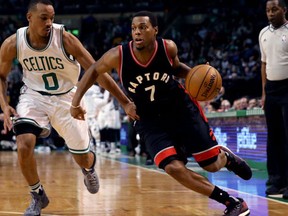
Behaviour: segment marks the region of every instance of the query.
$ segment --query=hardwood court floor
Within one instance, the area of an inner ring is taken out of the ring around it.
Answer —
[[[90,194],[86,189],[83,183],[83,176],[81,171],[73,160],[70,154],[66,151],[60,152],[52,152],[48,154],[35,153],[37,158],[39,174],[47,194],[50,200],[49,206],[42,211],[42,216],[54,215],[113,216],[221,216],[225,207],[220,204],[185,188],[176,182],[170,177],[154,166],[143,166],[144,160],[140,157],[131,158],[125,155],[97,155],[97,160],[96,169],[100,178],[100,191],[96,194]],[[265,184],[264,174],[255,170],[253,179],[249,181],[242,180],[224,169],[221,172],[212,174],[201,172],[208,178],[219,186],[228,190],[233,195],[243,197],[247,202],[251,211],[251,216],[284,216],[288,215],[288,203],[281,199],[277,200],[264,198]],[[30,201],[30,196],[28,192],[28,188],[20,171],[18,165],[16,152],[6,152],[0,152],[0,215],[10,216],[13,215],[22,215]],[[197,171],[201,171],[197,165],[190,161],[189,167]]]

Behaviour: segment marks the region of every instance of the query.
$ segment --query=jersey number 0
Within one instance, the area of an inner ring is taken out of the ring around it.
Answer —
[[[45,85],[45,89],[50,90],[57,90],[59,88],[59,84],[57,78],[56,73],[48,73],[50,74],[46,74],[42,75],[42,79],[43,79]]]

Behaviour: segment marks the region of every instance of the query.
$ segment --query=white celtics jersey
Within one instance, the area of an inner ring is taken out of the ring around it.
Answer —
[[[18,60],[21,64],[23,69],[23,81],[26,86],[36,91],[40,91],[45,92],[52,94],[59,94],[64,93],[68,91],[74,87],[78,81],[79,76],[81,67],[77,61],[67,56],[64,50],[63,43],[63,36],[64,26],[57,24],[53,24],[50,35],[50,39],[46,47],[41,50],[37,50],[30,46],[27,39],[27,31],[28,27],[23,27],[17,30],[17,56]]]

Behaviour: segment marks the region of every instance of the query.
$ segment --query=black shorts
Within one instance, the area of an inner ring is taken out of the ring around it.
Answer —
[[[171,160],[178,159],[187,162],[187,157],[193,156],[200,166],[205,166],[210,164],[217,160],[217,157],[220,151],[218,144],[213,132],[210,128],[207,120],[203,113],[201,108],[197,102],[191,102],[187,107],[187,108],[169,113],[167,112],[163,115],[159,115],[153,118],[148,118],[137,121],[135,127],[141,138],[145,143],[148,152],[154,160],[155,164],[161,168],[164,168]]]

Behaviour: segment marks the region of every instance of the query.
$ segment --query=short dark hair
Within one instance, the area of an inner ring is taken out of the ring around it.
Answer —
[[[28,11],[31,10],[33,10],[36,6],[38,3],[44,4],[46,5],[50,5],[54,6],[53,5],[52,1],[48,0],[31,0],[28,5]]]
[[[282,6],[280,7],[284,8],[286,7],[286,3],[285,0],[278,0],[279,2],[279,6]]]
[[[278,0],[278,4],[281,8],[285,8],[286,6],[286,4],[285,0]],[[273,0],[267,0],[267,2],[271,1],[275,1]]]
[[[154,27],[158,26],[158,23],[157,16],[153,13],[149,11],[140,11],[136,13],[135,13],[132,18],[142,16],[148,16],[151,24],[152,24],[153,28]]]

